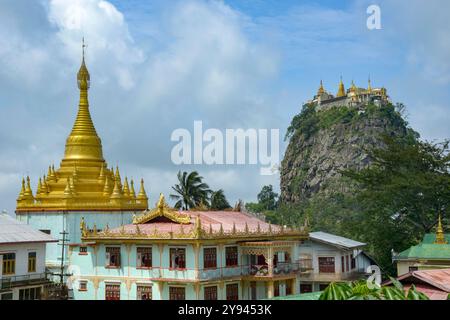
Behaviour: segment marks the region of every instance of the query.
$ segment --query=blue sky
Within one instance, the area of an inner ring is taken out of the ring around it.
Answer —
[[[450,24],[450,2],[443,0],[421,1],[276,1],[272,0],[192,1],[45,0],[35,1],[20,0],[0,2],[0,170],[0,207],[13,211],[22,176],[29,174],[34,182],[52,162],[58,167],[64,148],[64,143],[75,117],[78,95],[75,78],[80,62],[80,42],[83,35],[88,45],[86,57],[92,80],[90,99],[92,116],[103,143],[105,157],[110,165],[120,164],[123,176],[144,177],[153,203],[160,192],[170,193],[170,186],[176,183],[176,171],[198,169],[214,189],[223,188],[233,204],[237,199],[254,200],[262,185],[270,183],[278,187],[278,176],[260,177],[258,166],[175,166],[170,162],[171,132],[177,128],[193,129],[193,120],[202,120],[206,128],[279,128],[282,135],[302,104],[316,92],[319,82],[322,78],[327,89],[335,93],[341,74],[347,87],[352,80],[364,87],[370,74],[373,86],[385,86],[393,101],[406,103],[409,123],[426,139],[441,140],[450,137]],[[382,30],[368,30],[366,9],[372,3],[381,7]],[[284,154],[285,142],[280,150]]]

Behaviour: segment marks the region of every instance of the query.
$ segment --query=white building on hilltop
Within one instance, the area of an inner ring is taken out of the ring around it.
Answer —
[[[58,242],[47,234],[34,229],[29,226],[14,219],[6,214],[0,214],[0,300],[33,300],[40,299],[46,285],[48,285],[49,281],[45,272],[45,262],[46,244],[50,242]]]

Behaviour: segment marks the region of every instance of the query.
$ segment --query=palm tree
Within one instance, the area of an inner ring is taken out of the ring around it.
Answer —
[[[357,281],[350,283],[342,282],[338,283],[334,282],[329,285],[322,293],[319,298],[319,300],[430,300],[424,293],[417,291],[413,284],[407,292],[406,292],[400,282],[394,278],[390,278],[394,286],[388,286],[380,287],[378,284],[371,288],[367,285],[367,281],[363,280]]]
[[[222,210],[226,209],[231,208],[231,207],[225,196],[224,191],[221,189],[218,190],[211,193],[210,202],[210,208],[213,210]]]
[[[189,172],[191,173],[183,172],[179,171],[177,176],[179,183],[171,187],[177,194],[171,194],[170,197],[171,199],[176,200],[175,208],[180,208],[184,210],[188,210],[192,208],[196,207],[203,203],[204,204],[208,204],[209,195],[212,191],[210,190],[208,185],[202,181],[203,177],[199,175],[197,171]]]

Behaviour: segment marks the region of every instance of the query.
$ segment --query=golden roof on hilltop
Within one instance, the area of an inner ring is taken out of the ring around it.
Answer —
[[[83,54],[82,63],[77,75],[77,80],[80,96],[77,116],[71,132],[66,141],[64,157],[61,162],[60,168],[55,170],[53,165],[48,167],[48,174],[39,179],[35,196],[32,191],[29,178],[22,180],[22,187],[17,200],[17,213],[29,211],[45,211],[76,210],[80,211],[95,210],[115,211],[120,210],[144,210],[148,208],[148,200],[142,179],[138,197],[135,193],[133,179],[129,183],[126,177],[123,187],[118,166],[115,173],[113,169],[109,169],[103,157],[101,140],[97,134],[89,111],[88,92],[90,85],[90,76],[84,60],[84,40],[83,42]]]

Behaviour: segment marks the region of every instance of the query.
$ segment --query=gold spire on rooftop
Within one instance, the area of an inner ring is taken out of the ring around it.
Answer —
[[[325,90],[324,89],[322,80],[320,80],[320,86],[318,90],[317,95],[319,96],[324,93],[325,93]]]
[[[445,235],[443,229],[441,220],[441,216],[439,213],[438,222],[438,223],[436,231],[436,239],[434,243],[437,244],[447,244],[447,240],[445,239]]]
[[[345,96],[346,95],[344,85],[342,80],[342,76],[340,79],[340,81],[338,91],[336,96],[339,97]]]
[[[86,66],[84,52],[85,45],[83,40],[82,51],[83,49],[82,63],[77,75],[77,81],[80,94],[78,112],[72,131],[66,141],[65,156],[63,160],[63,164],[73,165],[74,162],[82,160],[96,162],[104,162],[102,151],[101,139],[98,136],[91,117],[89,109],[88,94],[88,90],[90,86],[90,75]]]
[[[32,211],[50,211],[71,210],[76,211],[99,210],[111,211],[144,210],[148,207],[148,198],[142,182],[140,195],[140,200],[136,201],[131,190],[125,190],[126,196],[130,191],[130,196],[124,197],[119,170],[108,169],[108,166],[103,157],[101,140],[97,133],[89,111],[88,91],[90,87],[90,75],[85,62],[85,46],[83,38],[81,65],[77,74],[77,85],[80,92],[77,115],[71,131],[66,141],[64,157],[61,162],[59,169],[55,170],[53,165],[49,166],[46,177],[38,183],[38,191],[35,198],[31,189],[29,176],[22,181],[22,187],[18,196],[16,213]]]
[[[368,93],[372,93],[372,90],[370,77],[369,75],[368,82],[368,88],[367,89]]]

